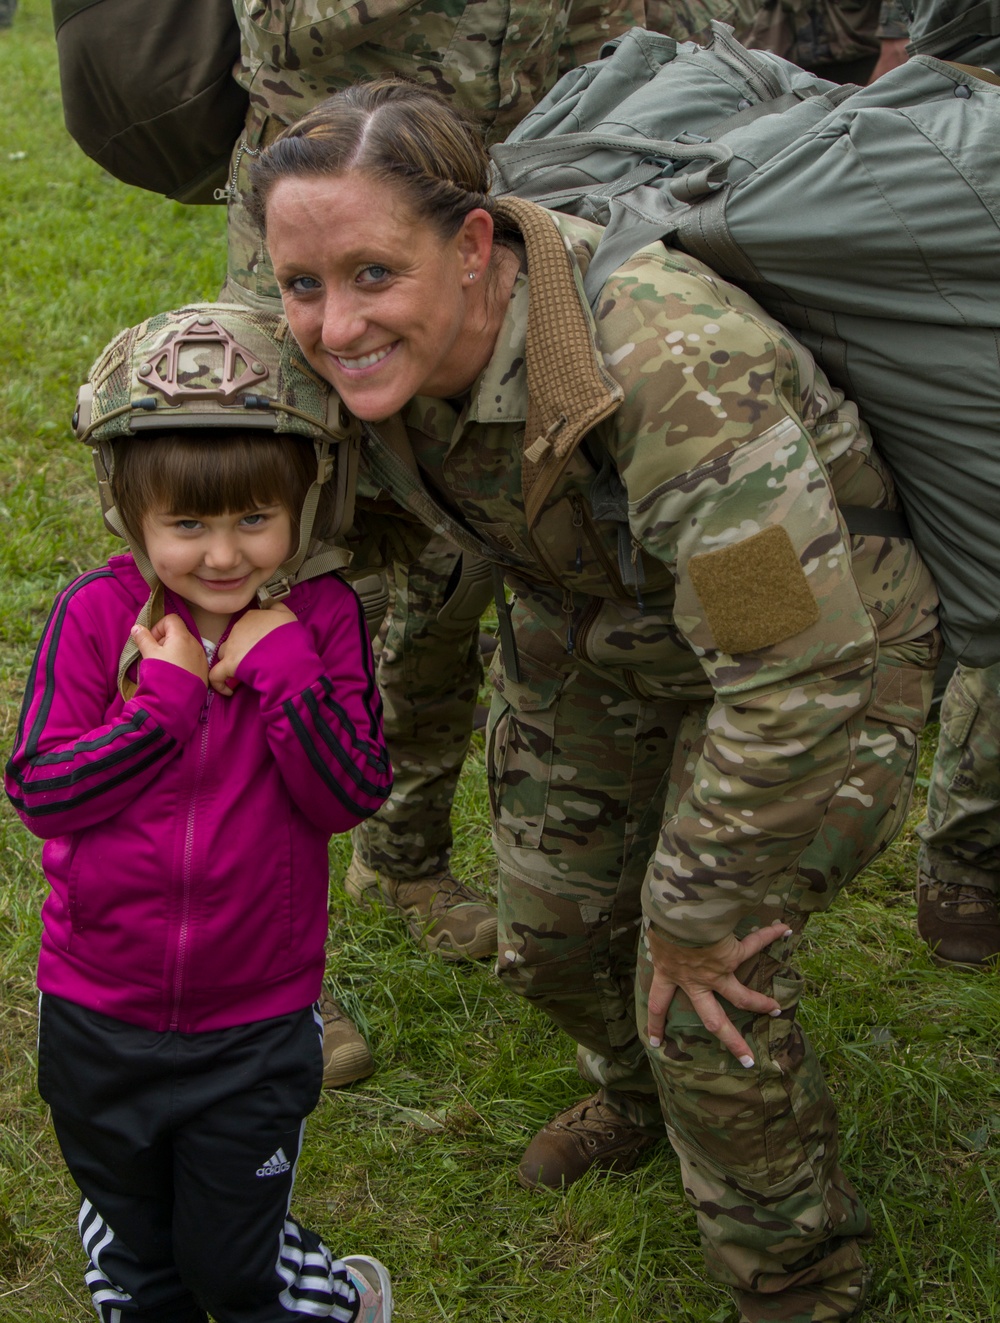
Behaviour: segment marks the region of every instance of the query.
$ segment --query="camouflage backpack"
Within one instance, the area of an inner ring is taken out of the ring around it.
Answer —
[[[858,405],[895,477],[911,531],[939,584],[945,633],[956,656],[973,667],[1000,661],[1000,370],[1000,78],[992,72],[920,54],[866,88],[829,84],[766,52],[745,50],[718,23],[706,48],[635,30],[605,49],[603,59],[567,74],[505,143],[494,148],[495,188],[608,226],[584,282],[594,302],[607,276],[640,247],[659,238],[687,251],[748,291],[807,345],[832,380]],[[913,27],[920,50],[996,59],[1000,46],[1000,3],[947,0],[932,16],[917,14]],[[909,535],[901,520],[844,514],[851,532]]]

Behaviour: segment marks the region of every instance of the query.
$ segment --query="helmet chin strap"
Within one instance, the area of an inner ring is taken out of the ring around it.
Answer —
[[[317,473],[304,498],[300,516],[298,545],[295,551],[256,592],[258,603],[264,609],[288,596],[294,584],[344,566],[350,563],[350,553],[339,548],[327,547],[319,554],[308,559],[315,519],[323,489],[333,475],[335,468],[331,441],[324,438],[313,441],[317,460]]]
[[[350,563],[350,553],[342,548],[319,544],[316,555],[309,556],[314,524],[323,489],[335,472],[332,441],[324,438],[314,441],[317,464],[317,473],[304,498],[299,522],[299,535],[297,549],[256,592],[258,607],[264,609],[288,596],[294,584],[344,567]],[[94,447],[94,462],[97,470],[106,526],[127,543],[137,567],[152,591],[135,622],[149,629],[164,616],[164,590],[144,548],[127,530],[116,508],[110,501],[110,475],[100,447]],[[120,655],[118,667],[118,690],[127,701],[133,695],[137,687],[127,674],[142,655],[130,634]]]

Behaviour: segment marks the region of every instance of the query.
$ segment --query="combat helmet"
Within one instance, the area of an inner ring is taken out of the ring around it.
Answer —
[[[162,589],[142,546],[130,535],[114,506],[111,488],[114,461],[112,442],[121,437],[196,429],[264,430],[313,440],[317,474],[307,493],[299,519],[299,542],[292,555],[256,593],[261,607],[285,597],[294,584],[348,564],[350,556],[335,540],[352,522],[361,430],[329,385],[306,362],[280,314],[229,304],[190,304],[155,316],[118,334],[102,352],[79,391],[73,426],[77,438],[91,446],[106,527],[127,541],[152,594],[138,620],[148,626],[162,615]],[[130,641],[119,665],[119,687],[137,654]]]

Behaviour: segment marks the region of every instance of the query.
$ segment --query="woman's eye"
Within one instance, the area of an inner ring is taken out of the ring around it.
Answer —
[[[298,294],[307,294],[312,293],[320,288],[320,282],[311,276],[303,275],[284,282],[284,290]]]
[[[385,280],[391,275],[391,271],[387,268],[378,264],[371,264],[362,269],[358,277],[359,283],[368,284],[380,283]]]

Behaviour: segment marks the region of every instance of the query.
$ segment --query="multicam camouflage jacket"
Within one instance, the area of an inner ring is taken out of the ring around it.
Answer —
[[[229,187],[229,272],[232,296],[251,303],[275,301],[280,297],[259,235],[246,213],[242,198],[248,189],[244,161],[327,96],[359,80],[398,75],[424,83],[456,101],[475,118],[490,142],[504,137],[570,67],[596,58],[603,43],[644,21],[644,0],[355,0],[233,0],[241,34],[241,60],[233,74],[251,96],[245,133],[234,149]]]
[[[416,397],[399,417],[370,429],[361,453],[369,478],[424,524],[501,565],[518,599],[521,680],[500,673],[494,682],[530,703],[574,664],[610,669],[616,684],[641,697],[706,703],[707,735],[690,798],[663,828],[659,858],[674,859],[702,914],[676,905],[666,884],[648,898],[652,919],[682,943],[710,942],[729,932],[814,835],[828,799],[846,775],[861,716],[893,698],[871,692],[876,650],[926,659],[926,637],[936,622],[936,591],[911,542],[847,536],[837,504],[895,508],[894,488],[852,406],[831,386],[806,351],[745,295],[690,258],[655,245],[638,252],[608,280],[593,318],[582,291],[582,277],[601,232],[598,227],[511,198],[497,205],[524,238],[525,257],[492,358],[464,403]],[[916,728],[920,703],[910,701],[885,715]]]
[[[644,20],[642,0],[511,0],[358,0],[354,3],[329,0],[234,0],[242,38],[242,60],[235,77],[246,88],[259,115],[290,124],[321,99],[358,80],[389,76],[411,77],[461,101],[494,136],[508,132],[554,82],[558,68],[596,58],[603,41]]]

